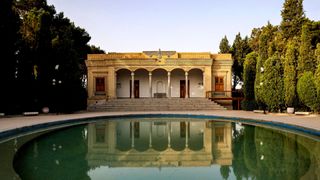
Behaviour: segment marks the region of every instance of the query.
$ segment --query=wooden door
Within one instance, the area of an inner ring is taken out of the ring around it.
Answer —
[[[186,85],[185,80],[180,80],[180,98],[185,98],[186,96]],[[190,82],[188,79],[188,97],[191,97],[189,96],[190,92]]]
[[[215,77],[215,91],[224,91],[224,77]]]
[[[139,96],[140,93],[139,92],[140,87],[139,84],[139,80],[134,80],[134,89],[133,90],[134,94],[134,98],[139,98],[140,94]],[[131,88],[132,86],[132,82],[130,79],[130,90],[129,88],[130,94],[130,99],[132,96]]]

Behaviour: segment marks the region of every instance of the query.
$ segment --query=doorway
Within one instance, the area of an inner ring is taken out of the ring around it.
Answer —
[[[186,81],[184,80],[180,80],[180,98],[185,98],[186,96]],[[190,80],[188,80],[188,97],[190,97]]]
[[[224,77],[215,77],[215,91],[221,92],[224,91]]]
[[[134,89],[133,90],[134,94],[134,98],[139,98],[140,97],[140,93],[139,88],[140,90],[139,80],[134,80]],[[130,99],[132,96],[131,88],[132,86],[132,80],[130,80],[130,89],[129,87],[130,95]]]

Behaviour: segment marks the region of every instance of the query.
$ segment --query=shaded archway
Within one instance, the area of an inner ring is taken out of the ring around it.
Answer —
[[[189,70],[188,74],[188,78],[190,81],[190,97],[205,97],[204,91],[203,75],[203,71],[201,69],[195,68],[190,70]]]
[[[156,69],[152,71],[152,93],[153,97],[167,97],[167,93],[168,79],[168,74],[166,70],[162,69]]]
[[[185,86],[183,87],[183,80],[185,83],[185,71],[182,69],[178,68],[171,71],[171,97],[185,97],[185,90],[181,89],[186,87]]]
[[[140,68],[140,69],[135,70],[134,73],[134,80],[137,81],[138,81],[139,87],[139,97],[148,97],[150,96],[149,87],[149,71],[145,69]]]
[[[131,71],[127,69],[120,69],[116,71],[116,94],[117,98],[129,98],[130,96],[130,85],[131,75]]]

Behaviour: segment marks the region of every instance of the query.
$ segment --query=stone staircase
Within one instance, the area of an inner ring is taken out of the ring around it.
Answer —
[[[103,102],[99,102],[95,104],[88,106],[88,111],[194,111],[215,110],[226,110],[226,108],[216,103],[205,98],[190,98],[186,99],[182,98],[151,98],[153,99],[147,98],[141,98],[137,99],[111,99],[107,101]]]

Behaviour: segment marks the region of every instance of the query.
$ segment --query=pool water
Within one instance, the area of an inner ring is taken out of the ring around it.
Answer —
[[[320,146],[319,139],[311,138],[283,131],[268,128],[214,120],[199,120],[187,118],[143,118],[141,119],[124,119],[101,121],[84,125],[80,125],[51,132],[34,135],[13,140],[0,145],[2,149],[7,146],[13,157],[12,162],[6,162],[12,164],[15,171],[21,179],[31,180],[58,179],[78,180],[101,179],[134,179],[138,180],[149,179],[155,180],[160,179],[202,179],[291,179],[320,179]],[[18,148],[15,144],[19,144],[20,140],[22,146]]]

